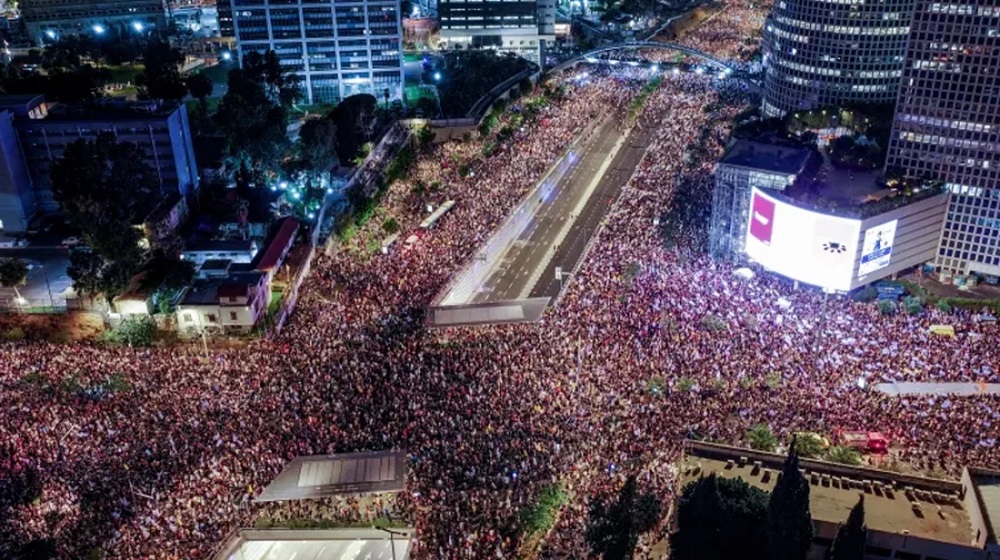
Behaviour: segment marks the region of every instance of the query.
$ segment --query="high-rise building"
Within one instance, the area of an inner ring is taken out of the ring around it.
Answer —
[[[220,36],[223,37],[234,37],[233,12],[231,0],[216,0],[216,5]]]
[[[165,27],[167,10],[164,0],[94,0],[90,1],[70,0],[22,0],[18,5],[28,35],[33,42],[40,44],[51,42],[66,34],[101,34],[109,31],[116,26],[127,32],[144,32],[153,27]]]
[[[995,277],[1000,276],[1000,117],[1000,7],[995,0],[918,0],[913,20],[886,167],[887,174],[899,169],[905,176],[943,181],[952,194],[946,221],[941,235],[936,263],[942,270],[962,275],[975,273]]]
[[[190,197],[198,187],[199,179],[185,105],[176,103],[142,102],[111,102],[95,106],[87,104],[46,104],[43,96],[0,96],[0,112],[8,111],[14,115],[13,126],[31,181],[32,208],[44,213],[56,213],[60,208],[51,191],[50,171],[52,162],[61,157],[66,146],[80,139],[93,140],[101,133],[110,132],[121,142],[133,142],[143,149],[146,163],[155,171],[161,194],[177,193]],[[16,153],[6,144],[13,139],[0,134],[4,153]]]
[[[915,0],[854,0],[850,1],[812,0],[778,0],[764,24],[763,63],[765,67],[762,110],[767,116],[781,116],[788,112],[838,105],[865,103],[890,103],[895,101],[910,25],[910,19]]]
[[[13,124],[14,114],[6,110],[0,110],[0,233],[22,233],[27,230],[29,223],[35,212],[34,200],[30,178]]]
[[[401,17],[398,0],[231,0],[235,36],[241,58],[251,51],[274,50],[284,67],[300,77],[306,103],[335,103],[348,96],[360,93],[370,93],[380,99],[387,88],[391,97],[401,98],[403,85]]]
[[[441,26],[441,40],[451,47],[471,46],[477,48],[490,48],[517,53],[525,58],[541,65],[546,43],[554,41],[556,0],[505,0],[485,2],[474,0],[440,0],[438,4]]]

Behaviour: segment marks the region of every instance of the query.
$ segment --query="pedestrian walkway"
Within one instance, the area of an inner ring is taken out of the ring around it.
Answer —
[[[891,383],[880,383],[875,386],[876,390],[894,396],[927,395],[974,396],[987,394],[994,395],[1000,394],[1000,383],[933,383],[911,382],[893,382]]]

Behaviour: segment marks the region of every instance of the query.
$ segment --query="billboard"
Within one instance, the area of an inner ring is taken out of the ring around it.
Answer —
[[[830,290],[847,291],[851,288],[860,232],[860,220],[833,216],[799,208],[772,197],[755,188],[752,193],[745,247],[748,256],[766,268],[789,278]]]
[[[858,273],[859,278],[884,268],[890,264],[891,256],[898,220],[893,220],[866,229],[862,246],[862,250]]]

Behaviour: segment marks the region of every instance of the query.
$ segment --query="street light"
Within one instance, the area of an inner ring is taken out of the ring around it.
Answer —
[[[143,23],[137,21],[133,22],[132,26],[136,32],[142,32],[144,29]]]
[[[45,32],[46,36],[50,39],[54,39],[56,38],[56,34],[54,30],[46,30]]]
[[[442,76],[440,72],[435,72],[433,75],[433,79],[437,82],[439,82],[442,78]]]
[[[105,27],[99,24],[95,24],[93,27],[93,31],[97,34],[103,34],[105,31]]]
[[[227,61],[231,60],[232,54],[228,51],[224,51],[222,54],[222,60]]]

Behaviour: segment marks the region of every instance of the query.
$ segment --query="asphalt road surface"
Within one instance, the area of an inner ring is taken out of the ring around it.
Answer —
[[[545,287],[555,281],[555,293],[544,290],[539,297],[558,295],[559,284],[554,275],[556,265],[568,272],[576,264],[567,257],[574,255],[578,258],[611,202],[618,196],[621,186],[631,174],[642,152],[639,148],[624,144],[609,166],[607,161],[621,135],[615,122],[609,120],[598,126],[590,138],[569,153],[573,167],[542,193],[533,219],[507,252],[473,299],[472,303],[481,303],[522,299],[530,293],[533,298],[538,291],[534,284]],[[574,215],[578,205],[592,187],[593,191],[579,216]],[[603,166],[606,170],[604,175],[595,188],[592,184]],[[568,220],[572,225],[562,240],[559,236],[565,229]],[[622,158],[622,154],[634,153],[634,158]]]
[[[646,130],[635,127],[617,154],[578,217],[574,222],[564,240],[556,249],[553,257],[531,290],[530,297],[557,297],[563,284],[572,280],[567,273],[571,272],[583,256],[585,248],[611,206],[618,198],[622,189],[634,172],[647,148],[655,129]],[[555,278],[555,266],[560,266],[564,273],[562,283]]]

